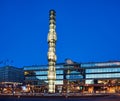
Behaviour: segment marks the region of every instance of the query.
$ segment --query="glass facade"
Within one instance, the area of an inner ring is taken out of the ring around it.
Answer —
[[[87,90],[88,92],[92,92],[92,88],[93,89],[96,91],[98,91],[100,89],[102,90],[104,87],[103,83],[105,86],[109,85],[109,87],[111,83],[112,87],[117,85],[120,86],[120,62],[116,61],[117,62],[110,62],[92,63],[80,63],[82,64],[76,63],[68,64],[64,63],[60,64],[56,64],[56,79],[55,84],[58,85],[63,86],[62,88],[63,92],[74,92],[74,90],[79,91]],[[42,66],[36,66],[24,67],[25,82],[29,84],[36,85],[48,85],[48,80],[47,76],[48,72],[48,66],[46,65]],[[110,90],[112,88],[108,87],[110,88],[105,88]]]
[[[81,75],[68,75],[67,74],[66,79],[71,80],[78,80],[83,79],[83,76]]]
[[[81,67],[86,68],[87,68],[91,67],[89,68],[94,67],[107,67],[116,66],[120,66],[120,62],[105,62],[101,63],[103,62],[99,63],[93,63],[95,62],[91,63],[83,63],[82,62]]]
[[[42,66],[32,66],[28,67],[30,66],[24,67],[25,82],[30,84],[37,85],[43,85],[48,83],[48,66],[46,65]],[[57,65],[56,68],[56,79],[55,83],[58,84],[63,84],[64,74],[63,65]]]
[[[71,80],[79,80],[83,79],[83,76],[79,73],[81,72],[76,71],[72,71],[66,75],[66,79]]]
[[[120,73],[110,73],[108,74],[86,74],[86,78],[93,78],[91,79],[100,78],[100,79],[103,78],[111,78],[109,79],[116,78],[120,78]]]
[[[85,80],[85,84],[94,84],[94,80],[92,79],[88,80]]]
[[[81,64],[81,67],[85,69],[85,77],[86,81],[85,79],[85,84],[98,84],[99,82],[97,81],[104,79],[105,80],[109,80],[107,81],[114,79],[118,79],[119,81],[120,77],[120,62],[105,62],[103,63],[89,63]]]
[[[68,81],[66,80],[70,81],[79,80],[83,79],[83,76],[81,74],[80,67],[77,65],[65,65],[64,63],[59,65],[58,63],[56,66],[56,79],[55,83],[59,85],[64,84],[64,81]],[[28,83],[32,82],[32,84],[34,84],[33,82],[35,82],[36,85],[36,81],[38,82],[42,81],[43,82],[43,81],[47,83],[48,83],[48,78],[47,80],[48,72],[48,66],[46,65],[44,66],[38,66],[34,67],[36,66],[31,67],[33,66],[27,67],[29,66],[25,67],[24,68],[24,72],[26,84],[28,81]],[[38,83],[38,84],[42,84],[43,83]]]
[[[1,67],[0,70],[0,82],[15,82],[22,83],[24,80],[24,75],[23,68],[18,68],[11,66],[4,66],[6,67]]]
[[[84,72],[89,73],[104,73],[107,72],[105,73],[112,72],[114,73],[115,72],[120,72],[120,67],[115,68],[117,67],[113,68],[100,68],[90,69],[86,69],[86,71]]]
[[[84,83],[85,87],[83,88],[89,93],[113,93],[120,92],[120,61],[110,61],[108,62],[104,62],[94,63],[96,62],[92,63],[94,62],[90,63],[83,63],[81,64],[81,68],[85,69],[84,70],[84,71],[85,79],[84,77],[85,83],[84,81],[85,85]]]

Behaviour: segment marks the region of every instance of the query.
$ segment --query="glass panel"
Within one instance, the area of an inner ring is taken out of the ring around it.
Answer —
[[[30,66],[24,67],[24,70],[38,70],[43,69],[47,69],[49,67],[46,65],[44,66]]]
[[[47,76],[30,76],[32,77],[28,76],[30,77],[25,77],[26,80],[35,80],[35,81],[39,80],[43,80],[47,79]]]
[[[111,73],[109,74],[86,74],[86,78],[120,78],[120,73]]]
[[[56,75],[56,79],[63,79],[63,75]]]
[[[36,73],[35,71],[36,75],[47,75],[49,73],[46,71],[36,71]]]
[[[70,74],[80,74],[80,72],[75,71],[71,71]]]
[[[54,66],[58,69],[60,68],[64,68],[64,66],[62,65],[58,65]]]
[[[96,69],[86,69],[86,73],[96,73],[109,72],[120,72],[120,68],[98,68]]]
[[[37,79],[42,80],[46,80],[47,78],[47,76],[37,76],[36,75]]]
[[[111,66],[120,66],[120,62],[108,62],[104,63],[87,63],[81,64],[81,67],[85,68],[92,67],[98,67]]]
[[[85,84],[94,84],[94,81],[92,80],[85,80]]]
[[[47,71],[25,71],[24,74],[27,75],[31,76],[40,75],[47,75],[48,74]]]
[[[70,74],[72,75],[68,75],[67,74],[66,79],[82,79],[83,77],[83,76],[79,74],[80,75],[74,75]]]
[[[63,84],[63,80],[57,80],[56,79],[55,84]]]
[[[56,74],[63,74],[63,70],[56,70]]]

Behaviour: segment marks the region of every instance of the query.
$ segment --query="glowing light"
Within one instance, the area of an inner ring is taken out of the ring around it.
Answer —
[[[55,93],[55,84],[56,74],[55,65],[57,57],[56,58],[55,50],[55,46],[57,45],[55,45],[57,38],[55,30],[56,26],[55,25],[55,12],[56,11],[52,10],[50,12],[50,17],[49,24],[50,22],[49,29],[50,27],[48,35],[48,40],[47,38],[49,46],[48,52],[47,56],[48,55],[49,68],[48,73],[48,92],[51,93]]]

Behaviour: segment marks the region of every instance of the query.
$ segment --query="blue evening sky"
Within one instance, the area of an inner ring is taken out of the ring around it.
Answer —
[[[43,65],[48,63],[47,58],[48,45],[47,42],[47,36],[49,28],[49,10],[53,8],[56,12],[56,30],[58,39],[56,45],[57,63],[64,62],[65,58],[69,58],[77,62],[101,62],[113,60],[120,60],[120,0],[0,0],[0,59],[1,65],[5,65],[4,61],[7,61],[6,64],[13,65],[19,67],[31,65]]]

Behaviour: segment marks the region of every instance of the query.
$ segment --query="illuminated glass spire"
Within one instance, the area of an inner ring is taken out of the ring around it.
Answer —
[[[49,13],[49,26],[48,41],[48,46],[49,44],[48,53],[48,60],[49,64],[48,75],[48,92],[51,93],[55,93],[55,87],[56,73],[55,65],[56,63],[56,54],[55,54],[56,40],[57,40],[55,28],[56,28],[55,13],[55,11],[54,10],[50,10]]]

